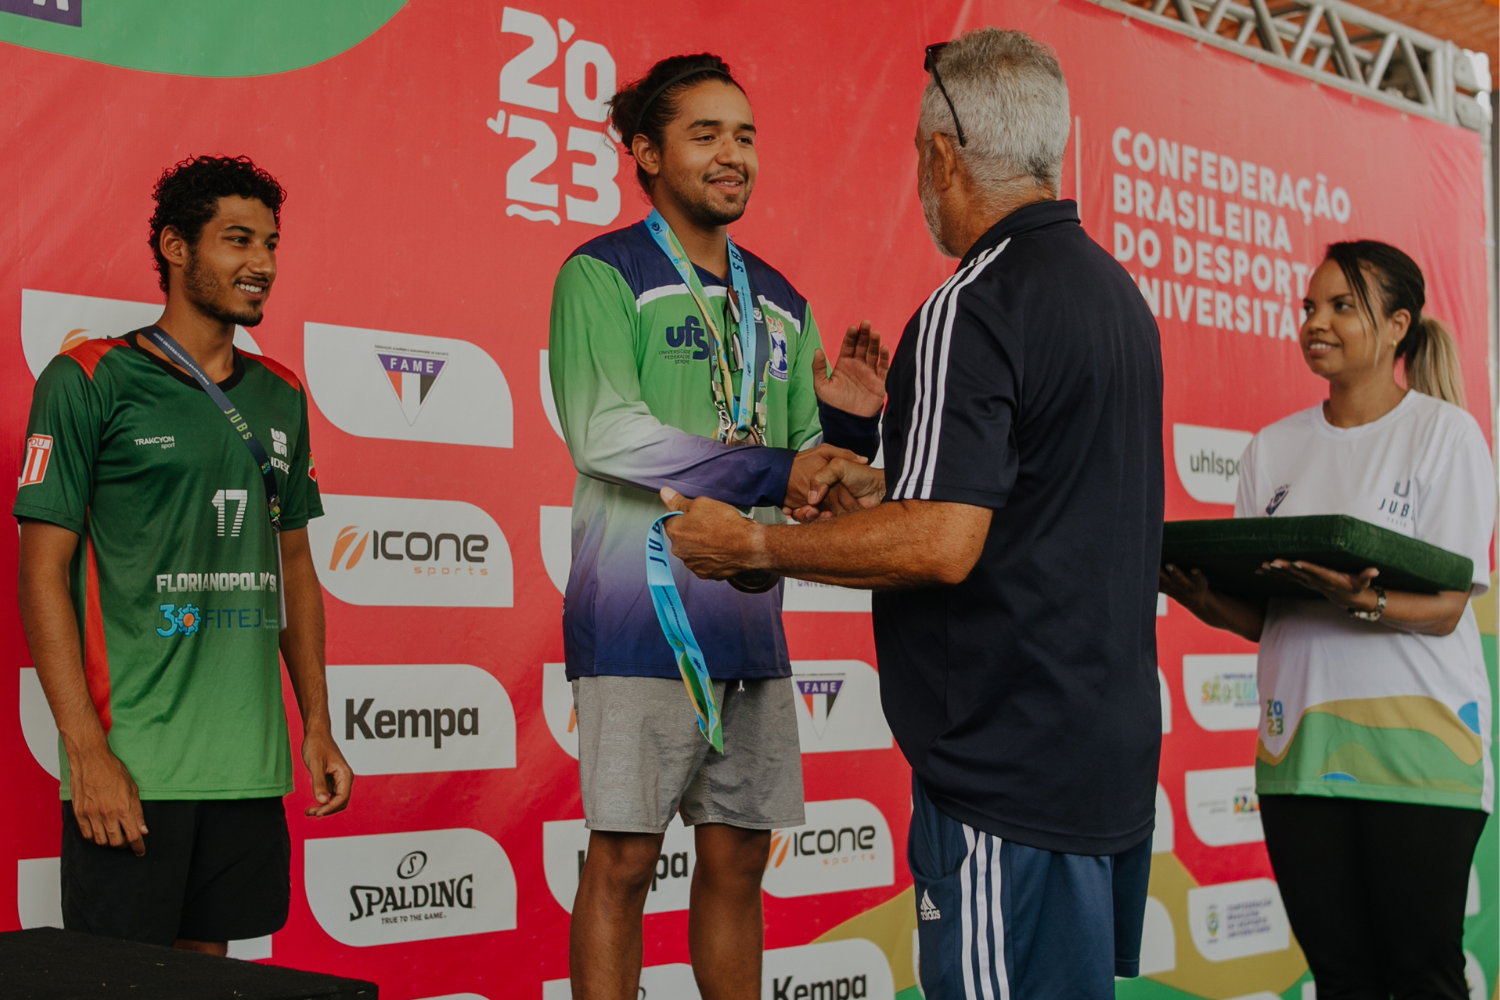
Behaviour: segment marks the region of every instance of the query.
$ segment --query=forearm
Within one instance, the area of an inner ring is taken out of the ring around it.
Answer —
[[[1259,642],[1264,627],[1265,607],[1264,602],[1252,602],[1222,593],[1210,593],[1200,608],[1188,608],[1201,620],[1212,627],[1230,631],[1251,642]]]
[[[1379,623],[1395,630],[1418,634],[1444,636],[1453,632],[1461,619],[1469,597],[1466,592],[1443,592],[1432,595],[1393,591],[1386,591],[1387,603]],[[1368,602],[1372,610],[1377,603],[1372,593]]]
[[[71,599],[66,565],[35,565],[33,560],[23,558],[18,582],[20,614],[32,660],[69,757],[107,747],[105,731],[89,690],[84,669],[81,639]]]
[[[325,665],[325,625],[321,588],[309,558],[284,558],[282,586],[285,590],[288,622],[280,635],[280,648],[297,701],[305,733],[331,732]]]

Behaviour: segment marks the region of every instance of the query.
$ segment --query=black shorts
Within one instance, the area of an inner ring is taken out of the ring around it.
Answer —
[[[129,847],[100,846],[82,836],[70,802],[62,802],[61,899],[65,928],[113,938],[170,946],[178,938],[208,943],[262,937],[282,928],[287,920],[290,895],[290,838],[280,797],[237,800],[166,800],[141,802],[148,832],[143,857],[136,857]]]

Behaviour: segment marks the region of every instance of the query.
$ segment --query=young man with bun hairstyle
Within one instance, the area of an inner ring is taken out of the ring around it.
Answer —
[[[837,367],[828,371],[809,304],[779,272],[732,241],[726,228],[743,215],[757,177],[756,130],[749,102],[722,59],[704,54],[668,58],[613,98],[612,119],[653,208],[648,219],[583,244],[563,265],[556,282],[551,314],[550,371],[559,417],[578,474],[573,503],[573,559],[564,608],[565,654],[577,710],[583,807],[591,838],[573,910],[570,964],[574,1000],[635,998],[642,959],[642,913],[657,870],[664,831],[677,813],[695,829],[696,861],[691,890],[689,945],[696,981],[705,1000],[758,999],[763,932],[760,885],[772,830],[804,823],[800,750],[778,580],[767,576],[728,583],[698,581],[673,560],[657,560],[703,648],[711,684],[696,683],[662,631],[659,580],[647,581],[647,535],[661,512],[655,492],[666,485],[721,499],[769,523],[806,504],[808,482],[833,457],[859,462],[854,453],[822,442],[824,429],[868,459],[875,455],[888,356],[867,323],[848,330]]]
[[[347,806],[353,775],[331,735],[324,667],[323,602],[305,526],[322,512],[309,443],[307,396],[296,375],[276,362],[234,348],[235,326],[257,326],[275,279],[282,187],[246,157],[192,157],[165,171],[156,186],[150,241],[167,306],[157,323],[117,339],[90,340],[51,361],[36,384],[28,425],[26,458],[13,512],[20,522],[19,606],[32,658],[59,731],[62,805],[61,904],[67,929],[223,955],[230,940],[267,936],[285,925],[290,895],[290,843],[282,798],[294,789],[278,654],[284,658],[303,718],[302,756],[317,799],[306,815],[324,817]]]

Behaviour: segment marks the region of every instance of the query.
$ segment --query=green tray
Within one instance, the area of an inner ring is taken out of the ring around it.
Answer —
[[[1255,574],[1262,563],[1278,558],[1309,562],[1335,570],[1356,573],[1373,566],[1381,570],[1377,582],[1387,590],[1434,594],[1439,591],[1468,591],[1472,584],[1473,560],[1344,514],[1318,516],[1170,521],[1164,527],[1161,563],[1203,570],[1214,590],[1247,598],[1316,598],[1322,596],[1299,585]]]

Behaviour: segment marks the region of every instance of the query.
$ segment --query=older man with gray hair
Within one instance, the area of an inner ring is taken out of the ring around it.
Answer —
[[[1153,824],[1161,722],[1155,646],[1155,609],[1163,507],[1162,380],[1158,330],[1130,276],[1081,229],[1075,203],[1056,199],[1070,124],[1066,83],[1053,52],[1022,33],[986,28],[927,49],[928,72],[916,137],[920,199],[933,241],[960,265],[906,326],[887,381],[883,471],[835,460],[822,473],[801,527],[757,525],[723,504],[662,491],[669,507],[685,514],[666,523],[675,556],[703,578],[770,571],[826,583],[875,589],[873,616],[885,713],[914,774],[908,855],[915,884],[923,986],[928,999],[1113,998],[1113,977],[1137,974]]]

